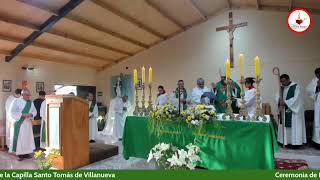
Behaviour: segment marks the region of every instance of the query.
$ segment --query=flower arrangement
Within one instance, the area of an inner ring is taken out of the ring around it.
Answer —
[[[43,170],[47,170],[51,168],[54,160],[55,159],[61,156],[60,153],[61,152],[57,149],[48,149],[45,151],[39,150],[34,153],[35,162],[39,169]]]
[[[177,147],[170,144],[161,143],[156,145],[150,150],[150,152],[148,158],[148,162],[149,162],[154,159],[156,163],[157,166],[164,169],[172,169],[170,170],[179,169],[191,169],[191,170],[195,169],[197,163],[201,162],[201,158],[197,155],[200,153],[200,148],[197,146],[192,144],[188,144],[185,148],[186,149],[178,149]]]
[[[204,123],[209,122],[211,118],[215,118],[216,116],[216,112],[214,106],[210,105],[196,105],[192,107],[191,107],[185,111],[184,111],[181,113],[182,115],[185,119],[186,123],[187,123],[193,126],[198,126]]]
[[[176,107],[169,103],[162,106],[157,106],[154,111],[153,110],[150,114],[150,117],[154,120],[173,120],[171,119],[177,116],[177,111],[178,111]]]

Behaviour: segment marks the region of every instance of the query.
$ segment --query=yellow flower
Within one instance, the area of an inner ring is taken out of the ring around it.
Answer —
[[[36,158],[42,155],[43,152],[40,150],[38,151],[36,151],[34,155],[35,159]]]
[[[192,120],[192,116],[188,116],[187,119],[187,121],[191,121]]]

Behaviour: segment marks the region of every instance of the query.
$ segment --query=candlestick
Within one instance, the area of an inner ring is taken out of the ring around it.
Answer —
[[[141,115],[146,115],[147,110],[145,106],[145,85],[143,82],[142,87],[142,99],[141,104],[142,102],[141,112],[140,110]]]
[[[136,86],[138,83],[138,74],[137,69],[134,69],[133,74],[134,79],[133,77],[134,80],[134,85]]]
[[[256,77],[260,76],[260,59],[257,55],[255,58],[255,75]]]
[[[135,96],[136,94],[135,99],[135,109],[133,113],[135,115],[139,115],[140,111],[139,105],[138,92],[138,84],[136,84],[135,87]]]
[[[239,113],[236,117],[237,120],[249,120],[249,116],[247,111],[245,105],[246,102],[244,97],[245,97],[244,87],[245,81],[243,76],[242,75],[240,80],[241,88],[241,95],[240,93],[241,99],[241,104]]]
[[[153,70],[150,66],[149,71],[149,79],[148,80],[149,84],[151,84],[153,79]]]
[[[265,121],[267,120],[266,116],[262,113],[261,103],[260,94],[260,83],[262,80],[258,75],[256,78],[256,85],[257,83],[256,92],[256,111],[252,118],[251,117],[252,121],[259,121],[260,117],[263,121]]]
[[[145,82],[145,67],[143,66],[141,70],[142,70],[142,84],[146,83]]]
[[[227,102],[227,108],[225,114],[221,117],[225,120],[228,116],[229,118],[230,119],[234,119],[235,117],[235,115],[233,113],[232,106],[231,91],[232,91],[231,88],[231,81],[233,80],[229,80],[231,79],[227,77],[227,99],[226,104]],[[229,66],[230,68],[230,63]]]
[[[150,82],[149,87],[149,97],[148,106],[147,110],[148,114],[153,111],[152,96],[152,86]]]
[[[230,61],[228,58],[225,64],[226,68],[226,78],[230,78]]]
[[[242,54],[240,54],[239,58],[240,64],[239,62],[240,68],[240,74],[243,78],[244,74],[244,55]]]

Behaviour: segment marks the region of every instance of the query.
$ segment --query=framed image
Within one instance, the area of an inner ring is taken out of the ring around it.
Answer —
[[[44,82],[36,82],[36,91],[37,93],[41,91],[44,91]]]
[[[142,90],[142,79],[138,79],[138,85],[137,90]]]
[[[12,80],[3,80],[3,84],[2,88],[3,86],[2,91],[5,92],[11,92],[12,90]]]

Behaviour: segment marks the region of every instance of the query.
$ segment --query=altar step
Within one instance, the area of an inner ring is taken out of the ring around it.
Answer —
[[[102,143],[98,142],[94,143],[90,143],[89,158],[90,156],[90,164],[112,157],[119,154],[119,150],[118,146],[115,146]]]

